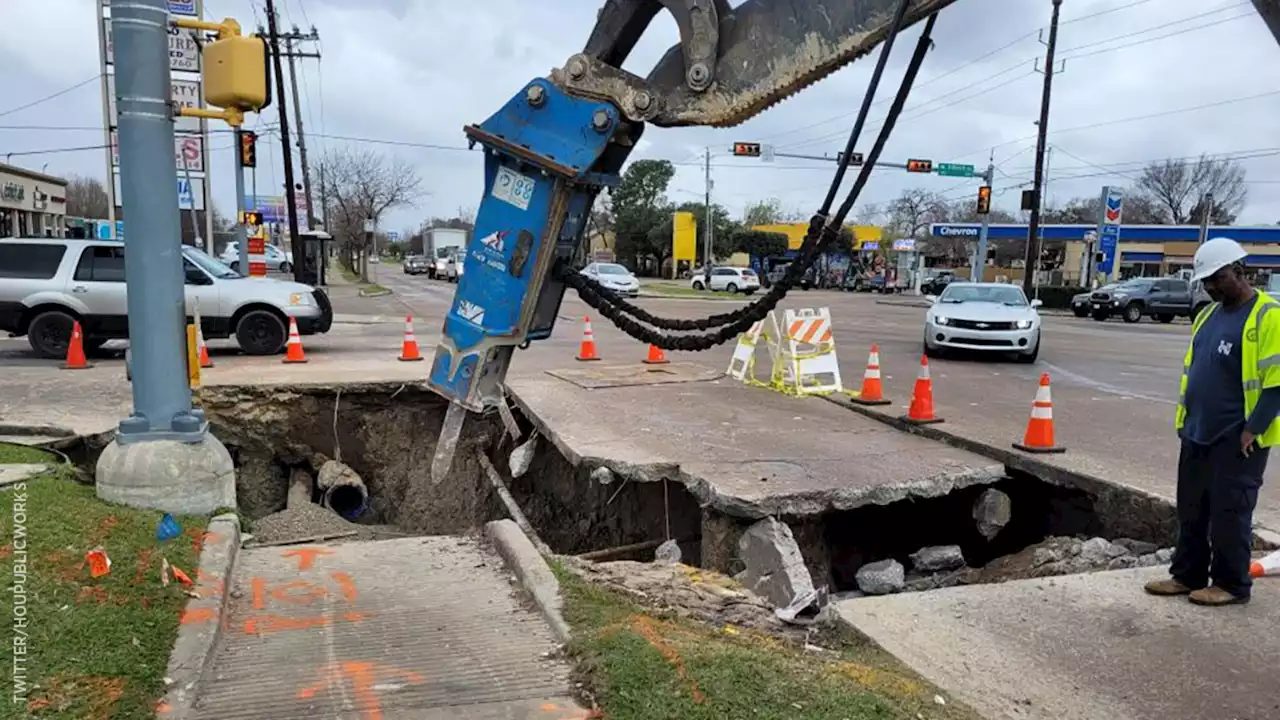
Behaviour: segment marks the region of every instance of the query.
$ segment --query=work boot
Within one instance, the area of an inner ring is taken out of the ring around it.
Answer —
[[[1160,596],[1174,596],[1192,593],[1193,589],[1173,578],[1150,581],[1144,586],[1144,590],[1150,594]]]
[[[1250,596],[1238,596],[1218,586],[1213,586],[1197,590],[1189,593],[1189,601],[1197,605],[1214,607],[1237,604],[1247,604],[1250,600]]]

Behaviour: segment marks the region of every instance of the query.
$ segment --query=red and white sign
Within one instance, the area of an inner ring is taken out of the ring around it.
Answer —
[[[180,171],[189,171],[195,173],[203,173],[205,169],[204,164],[204,142],[202,137],[198,135],[190,135],[180,134],[175,136],[175,168]],[[119,151],[117,131],[112,130],[111,137],[112,166],[119,168]]]
[[[193,108],[203,107],[202,87],[200,81],[171,79],[171,100],[180,107]],[[115,78],[114,73],[107,76],[109,121],[112,128],[118,127],[118,120],[116,103]],[[199,133],[200,129],[200,118],[180,116],[175,118],[175,132]]]

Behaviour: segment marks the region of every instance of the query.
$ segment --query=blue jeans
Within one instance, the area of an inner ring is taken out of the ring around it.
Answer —
[[[1237,596],[1250,596],[1252,583],[1249,573],[1252,538],[1252,520],[1270,449],[1254,449],[1248,458],[1240,452],[1238,432],[1232,432],[1211,445],[1200,445],[1187,440],[1182,441],[1178,465],[1177,512],[1179,523],[1178,539],[1170,570],[1175,579],[1193,589],[1204,588],[1212,578],[1213,584]]]

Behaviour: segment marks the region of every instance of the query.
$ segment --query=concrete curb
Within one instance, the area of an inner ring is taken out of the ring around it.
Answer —
[[[505,519],[485,523],[485,533],[507,565],[516,575],[524,589],[528,592],[544,617],[559,642],[565,644],[571,640],[571,632],[562,614],[563,604],[557,579],[544,559],[514,521]]]
[[[183,615],[193,619],[204,617],[209,619],[181,624],[169,660],[166,675],[172,682],[156,715],[166,720],[183,719],[191,712],[200,684],[211,667],[217,645],[227,621],[229,580],[241,543],[241,530],[238,516],[230,513],[214,517],[209,523],[199,562],[197,589],[202,597],[189,599]]]

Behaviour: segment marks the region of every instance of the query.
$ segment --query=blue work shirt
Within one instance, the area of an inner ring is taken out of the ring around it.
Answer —
[[[1183,439],[1202,445],[1212,445],[1229,434],[1236,435],[1244,429],[1247,420],[1251,431],[1259,435],[1268,427],[1280,408],[1280,388],[1266,390],[1262,394],[1252,417],[1246,419],[1242,372],[1241,346],[1245,324],[1258,299],[1256,293],[1252,299],[1235,308],[1217,307],[1204,321],[1194,336],[1191,366],[1187,373],[1188,380],[1185,402],[1187,413],[1180,435]]]

